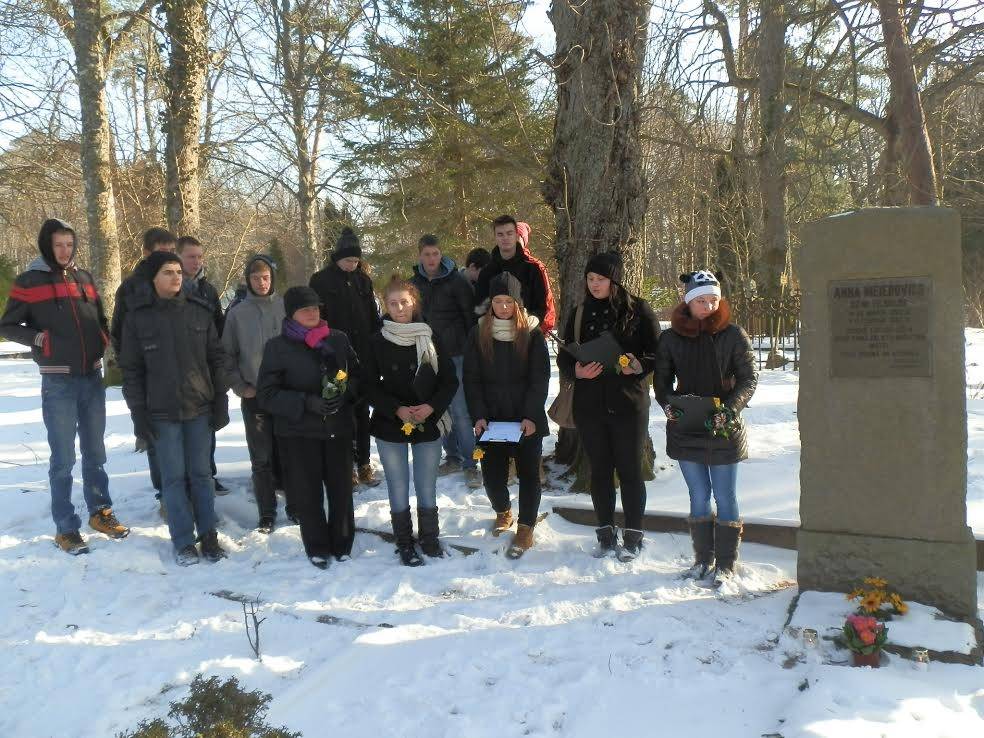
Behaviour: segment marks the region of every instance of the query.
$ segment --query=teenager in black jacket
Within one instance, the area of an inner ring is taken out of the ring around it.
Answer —
[[[401,561],[406,566],[417,566],[423,563],[415,549],[409,497],[410,477],[408,450],[412,447],[414,489],[416,493],[420,547],[427,556],[438,557],[443,555],[439,540],[439,524],[436,500],[436,482],[442,449],[441,436],[450,430],[451,419],[447,411],[459,385],[451,358],[428,324],[420,321],[420,296],[412,284],[394,276],[382,295],[386,310],[381,331],[370,338],[363,365],[367,395],[373,409],[370,426],[385,473],[390,503],[392,524]]]
[[[53,218],[43,223],[38,236],[39,255],[13,283],[0,324],[0,335],[30,347],[41,376],[42,413],[50,450],[49,477],[52,516],[56,527],[55,544],[71,555],[89,552],[80,532],[81,522],[71,501],[76,435],[79,440],[82,462],[82,493],[88,509],[90,526],[114,538],[122,538],[129,532],[113,515],[105,464],[105,392],[101,373],[103,351],[108,340],[102,303],[90,273],[75,266],[76,235],[69,223]]]
[[[499,274],[490,283],[491,308],[471,333],[464,357],[464,384],[469,411],[474,421],[474,433],[479,436],[486,430],[490,421],[520,422],[523,437],[517,444],[487,443],[482,450],[481,462],[485,488],[497,516],[492,535],[498,535],[511,527],[513,521],[508,487],[509,459],[515,456],[519,488],[519,520],[516,534],[507,553],[512,558],[519,557],[534,544],[533,529],[536,522],[541,493],[540,470],[543,438],[550,433],[544,408],[549,385],[550,370],[548,350],[536,316],[528,315],[523,307],[520,282],[510,274]]]
[[[687,574],[701,579],[711,572],[716,582],[733,574],[741,532],[741,524],[736,496],[737,463],[747,458],[746,432],[741,412],[753,395],[757,383],[752,346],[746,332],[730,322],[730,305],[721,295],[719,280],[712,272],[703,270],[680,276],[685,285],[685,301],[673,311],[670,330],[661,336],[654,380],[655,396],[667,415],[667,455],[678,461],[690,495],[690,528],[696,561]],[[670,393],[719,398],[721,410],[714,419],[724,431],[682,432],[677,423]],[[710,500],[713,493],[716,505],[717,521],[712,514]]]
[[[344,332],[359,357],[366,352],[370,336],[379,330],[381,325],[372,282],[362,258],[361,243],[351,228],[345,227],[342,232],[331,255],[331,264],[311,276],[310,286],[318,295],[321,302],[321,317],[332,329]],[[370,456],[369,409],[367,401],[361,400],[355,408],[354,454],[358,477],[353,481],[373,487],[380,483],[371,464]]]
[[[354,427],[352,408],[358,400],[357,387],[361,374],[357,357],[346,335],[328,326],[320,317],[318,294],[309,287],[295,286],[284,293],[285,318],[281,334],[266,343],[257,381],[257,398],[262,409],[274,416],[274,433],[280,445],[282,470],[288,503],[299,518],[303,545],[311,563],[324,570],[333,556],[340,561],[349,559],[354,538],[354,512],[352,496],[352,438]],[[326,491],[330,513],[326,519],[324,504]]]
[[[620,283],[623,267],[621,258],[615,251],[593,255],[585,269],[586,289],[582,304],[568,320],[563,335],[564,342],[588,342],[608,330],[612,333],[628,362],[623,366],[605,367],[596,362],[585,365],[578,362],[565,350],[558,353],[558,366],[564,378],[575,381],[573,403],[574,420],[591,467],[591,496],[599,527],[596,532],[601,553],[617,550],[618,543],[614,520],[616,497],[613,475],[618,474],[625,525],[620,559],[630,559],[640,552],[643,539],[641,527],[646,501],[646,489],[642,474],[642,462],[647,437],[650,400],[648,375],[654,368],[660,324],[647,302],[629,293]]]
[[[201,543],[201,555],[212,562],[226,556],[217,539],[213,488],[209,465],[210,434],[229,423],[223,353],[207,303],[182,292],[181,260],[173,253],[158,250],[145,259],[144,274],[153,287],[155,299],[130,311],[124,326],[123,349],[118,361],[123,374],[123,394],[130,410],[136,432],[156,448],[162,479],[162,492],[170,535],[181,566],[198,563],[195,530]]]

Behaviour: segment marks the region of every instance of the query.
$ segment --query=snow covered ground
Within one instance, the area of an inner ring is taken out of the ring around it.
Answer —
[[[175,567],[165,525],[158,517],[143,455],[134,454],[130,420],[118,390],[109,393],[106,443],[115,509],[133,533],[123,542],[87,533],[93,553],[73,559],[55,549],[48,507],[47,456],[36,369],[30,361],[0,359],[0,491],[5,505],[0,534],[0,735],[22,738],[58,736],[105,738],[165,712],[197,672],[239,677],[246,687],[273,693],[270,724],[284,724],[310,738],[333,735],[374,738],[641,735],[739,737],[984,736],[984,669],[934,663],[927,674],[894,657],[879,671],[796,661],[796,642],[780,634],[795,590],[795,553],[751,544],[741,548],[747,574],[721,597],[675,577],[689,557],[689,540],[681,535],[650,535],[642,556],[630,565],[590,557],[594,532],[551,515],[537,529],[537,546],[517,563],[495,554],[505,541],[487,535],[490,510],[484,495],[466,492],[457,476],[440,480],[439,497],[445,540],[480,550],[411,570],[398,565],[391,546],[369,532],[357,535],[353,559],[322,572],[306,563],[296,527],[285,525],[268,537],[251,531],[257,516],[248,492],[248,456],[239,413],[217,439],[219,474],[235,491],[216,500],[229,560],[185,569]],[[740,502],[748,517],[797,521],[799,445],[796,416],[797,374],[765,371],[749,412],[751,459],[740,468]],[[984,534],[984,331],[968,331],[969,518],[978,535]],[[673,463],[661,458],[662,469],[649,487],[649,510],[686,511],[686,489]],[[263,661],[252,660],[238,603],[210,593],[224,591],[260,597],[267,620],[261,627]],[[385,487],[357,493],[357,525],[384,530],[389,526]],[[573,502],[569,494],[545,494],[541,510]],[[650,429],[661,446],[664,420],[654,411]],[[979,575],[979,599],[984,604],[984,577]]]

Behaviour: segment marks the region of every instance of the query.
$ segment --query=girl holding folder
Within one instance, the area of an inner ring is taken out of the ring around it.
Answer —
[[[741,413],[754,393],[757,381],[751,344],[746,332],[730,322],[730,306],[722,295],[718,277],[708,270],[681,275],[685,290],[684,301],[673,311],[670,330],[664,333],[660,341],[654,383],[655,395],[667,416],[667,456],[678,461],[691,498],[689,524],[696,561],[686,575],[701,579],[711,574],[716,584],[733,574],[741,532],[736,493],[737,463],[747,457],[747,440]],[[674,405],[672,393],[712,399],[712,403],[701,410],[695,430],[691,418],[680,417],[682,401]],[[712,514],[710,502],[712,493],[716,504],[717,520]]]
[[[517,531],[506,555],[516,559],[534,544],[533,530],[537,517],[541,494],[540,472],[543,437],[549,433],[545,409],[550,373],[548,350],[536,316],[527,314],[523,306],[520,282],[507,271],[490,280],[491,309],[471,332],[464,353],[463,381],[467,403],[479,442],[490,421],[519,422],[523,438],[517,443],[488,443],[478,448],[486,492],[496,513],[493,535],[498,535],[512,527],[513,517],[507,483],[510,457],[515,457],[519,488],[519,518]]]
[[[650,404],[647,375],[653,370],[660,328],[656,315],[645,301],[629,293],[621,284],[623,265],[618,252],[603,252],[592,256],[585,268],[585,293],[581,306],[568,318],[562,338],[567,343],[585,344],[608,330],[624,352],[608,367],[598,362],[582,363],[566,350],[558,352],[557,361],[562,377],[574,380],[573,411],[574,421],[591,466],[591,496],[599,527],[596,531],[600,556],[615,551],[621,560],[633,559],[641,550],[643,538],[641,527],[646,501],[646,492],[642,471]],[[618,472],[625,523],[622,547],[619,547],[614,518],[616,496],[613,478]]]

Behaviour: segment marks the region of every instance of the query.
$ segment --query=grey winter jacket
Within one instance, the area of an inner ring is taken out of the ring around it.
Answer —
[[[270,339],[280,335],[285,314],[285,310],[282,297],[276,293],[265,296],[259,296],[248,290],[245,298],[228,311],[221,340],[226,356],[226,373],[228,384],[240,398],[248,386],[256,387],[257,379],[265,345]]]

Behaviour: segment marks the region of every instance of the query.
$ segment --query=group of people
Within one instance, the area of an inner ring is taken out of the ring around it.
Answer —
[[[667,417],[667,454],[678,461],[691,495],[690,523],[695,559],[688,576],[721,578],[733,574],[741,531],[736,494],[736,466],[748,454],[741,412],[754,392],[756,379],[750,341],[733,322],[717,276],[705,270],[682,275],[684,298],[664,333],[650,304],[623,287],[623,262],[616,252],[597,253],[586,262],[583,297],[556,337],[553,297],[547,270],[529,251],[529,226],[505,214],[492,222],[494,249],[472,249],[460,270],[432,234],[421,237],[412,275],[390,277],[377,296],[355,231],[343,229],[326,267],[280,296],[275,289],[277,265],[266,254],[255,254],[244,265],[244,290],[224,312],[218,292],[206,279],[202,243],[153,227],[143,236],[144,257],[118,290],[110,325],[92,277],[75,264],[76,234],[69,224],[54,218],[43,223],[38,239],[39,257],[17,278],[0,324],[0,335],[30,346],[42,376],[42,408],[51,451],[49,475],[56,544],[70,554],[88,552],[71,498],[76,433],[82,456],[82,480],[90,527],[115,539],[129,534],[113,513],[104,464],[105,397],[100,366],[104,347],[113,343],[138,444],[144,447],[179,565],[225,557],[216,529],[215,432],[229,423],[228,389],[240,398],[260,531],[268,534],[277,526],[277,489],[285,492],[287,517],[298,524],[306,556],[319,569],[350,556],[354,536],[353,486],[381,483],[369,458],[372,437],[382,464],[398,558],[409,567],[443,556],[436,489],[438,476],[460,472],[468,488],[484,488],[495,514],[493,536],[516,528],[506,554],[516,559],[533,546],[540,501],[543,439],[551,433],[545,410],[550,378],[549,336],[558,341],[557,368],[573,393],[573,419],[591,469],[591,496],[598,522],[598,552],[629,560],[642,550],[646,491],[642,470],[649,430],[650,385]],[[578,361],[575,348],[608,332],[623,352],[614,366]],[[705,430],[683,429],[675,396],[716,398]],[[482,438],[494,420],[518,424],[519,441],[485,443]],[[625,521],[620,541],[615,522],[617,474]],[[514,519],[509,489],[512,462],[518,482],[518,512]],[[411,479],[416,499],[416,535],[410,494]]]

